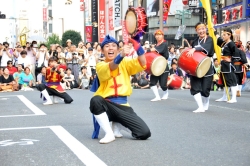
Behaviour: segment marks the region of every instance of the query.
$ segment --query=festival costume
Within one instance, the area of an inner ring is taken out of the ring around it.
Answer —
[[[222,48],[221,65],[221,73],[223,73],[226,83],[227,86],[231,88],[232,96],[231,100],[228,101],[228,103],[233,103],[237,102],[236,98],[237,86],[237,81],[235,73],[234,73],[236,69],[235,68],[233,64],[237,59],[240,59],[240,57],[237,50],[238,50],[234,42],[232,41],[227,42],[229,43],[224,42],[222,38],[219,37],[217,40],[217,45],[221,47]],[[226,90],[226,88],[224,88],[224,90],[223,97],[215,101],[227,101]]]
[[[52,104],[54,104],[53,103],[50,98],[50,95],[56,96],[60,98],[63,98],[65,103],[68,104],[72,102],[73,100],[64,90],[61,86],[60,83],[62,79],[62,77],[58,72],[53,70],[51,67],[47,67],[46,70],[46,84],[41,84],[37,85],[37,88],[40,92],[41,90],[42,95],[46,98],[47,102],[43,104],[46,104],[44,105]],[[54,98],[54,102],[56,100],[55,96]]]
[[[212,64],[211,65],[208,71],[205,75],[204,77],[199,78],[195,76],[191,75],[190,76],[191,87],[190,91],[198,105],[198,109],[194,111],[192,111],[196,113],[201,112],[206,112],[204,111],[208,110],[209,104],[209,100],[211,87],[213,79],[214,70]],[[192,48],[195,48],[195,51],[200,51],[204,53],[209,57],[213,57],[214,52],[213,41],[211,37],[209,36],[207,36],[202,39],[199,39],[199,37],[194,40],[192,44]]]
[[[241,96],[241,92],[243,80],[245,72],[244,64],[248,63],[247,59],[246,58],[246,54],[240,49],[236,50],[239,52],[237,53],[240,57],[238,60],[238,58],[234,60],[235,73],[238,86],[237,93],[237,97],[240,97]]]
[[[114,59],[114,63],[119,64],[117,69],[111,71],[109,66],[109,62],[99,62],[96,67],[97,75],[98,77],[92,87],[91,91],[96,91],[90,102],[90,110],[94,115],[94,119],[95,130],[93,134],[92,138],[97,138],[99,133],[97,122],[105,132],[105,137],[99,141],[102,143],[107,143],[111,142],[115,140],[115,136],[120,137],[119,129],[116,129],[118,125],[114,126],[114,134],[110,126],[109,121],[111,121],[119,123],[123,126],[131,131],[134,138],[144,140],[151,136],[150,130],[146,124],[134,111],[127,102],[127,96],[130,96],[132,92],[130,81],[130,76],[135,74],[143,70],[145,70],[146,66],[141,66],[139,60],[139,59],[119,58],[120,55],[116,55],[118,56]],[[108,35],[104,40],[101,46],[103,47],[105,44],[113,42],[118,45],[117,41],[113,38]],[[99,86],[95,84],[97,84],[97,79],[99,80]],[[116,63],[116,59],[120,59],[118,63]],[[98,88],[97,90],[94,88]]]
[[[167,99],[168,97],[168,92],[167,81],[169,73],[169,68],[167,64],[164,73],[159,76],[151,75],[150,78],[150,86],[153,91],[154,95],[155,93],[155,98],[150,101],[158,101],[162,99]],[[161,55],[167,60],[168,60],[169,56],[167,43],[166,41],[162,41],[164,42],[158,44],[155,46],[156,52],[157,52]],[[164,94],[162,98],[160,98],[157,86],[157,84],[158,80],[160,85],[162,90],[163,90]]]

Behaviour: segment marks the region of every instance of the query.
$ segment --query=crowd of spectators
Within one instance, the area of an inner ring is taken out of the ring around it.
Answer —
[[[45,44],[41,44],[38,46],[36,41],[31,42],[27,42],[25,46],[21,46],[19,42],[17,42],[15,48],[9,48],[9,43],[5,42],[2,45],[0,42],[0,91],[7,89],[6,91],[21,90],[32,90],[35,86],[37,84],[45,82],[46,67],[48,67],[48,59],[53,56],[57,57],[59,64],[67,65],[67,70],[65,71],[65,75],[62,82],[62,87],[67,90],[77,88],[85,90],[90,88],[96,75],[96,64],[105,60],[105,58],[101,51],[100,43],[96,42],[92,43],[86,42],[88,43],[79,42],[77,46],[73,44],[69,38],[66,43],[66,47],[63,47],[58,44],[53,44],[48,48]],[[186,42],[186,47],[176,47],[172,42],[169,46],[169,53],[168,64],[170,68],[170,74],[174,74],[177,75],[183,79],[182,89],[190,89],[190,84],[189,75],[178,67],[178,59],[182,51],[191,46],[185,38],[182,43]],[[131,82],[132,88],[139,89],[145,89],[149,88],[150,79],[150,75],[144,71],[131,76]],[[222,88],[218,83],[218,75],[220,71],[220,66],[216,57],[213,61],[216,72],[211,89],[214,90],[221,90]],[[130,54],[127,55],[127,58],[137,58],[137,54],[133,47],[133,43],[128,43],[131,49]],[[147,40],[143,45],[145,52],[149,52],[151,48],[154,48],[155,44],[150,44]],[[124,45],[123,41],[119,41],[119,47],[122,51]],[[250,53],[250,41],[246,47],[245,51]]]

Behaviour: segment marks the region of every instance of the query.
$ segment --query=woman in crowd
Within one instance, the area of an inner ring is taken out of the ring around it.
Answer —
[[[171,66],[172,59],[175,58],[176,58],[175,50],[175,46],[174,48],[173,46],[169,48],[169,54],[168,61],[168,65]]]
[[[102,54],[101,47],[99,43],[96,47],[96,57],[98,58],[98,62],[104,61],[105,59],[104,54]]]
[[[9,91],[18,90],[18,85],[15,81],[12,75],[9,74],[9,72],[8,68],[4,67],[6,68],[3,68],[3,73],[0,77],[0,90],[3,91]]]
[[[84,66],[81,67],[81,72],[79,76],[80,85],[79,86],[80,89],[88,89],[89,86],[90,76],[87,72],[87,68]]]
[[[58,63],[60,64],[64,64],[65,66],[66,62],[65,53],[62,52],[62,47],[61,46],[57,46],[56,48],[58,55]]]
[[[25,71],[21,74],[20,75],[20,81],[23,86],[21,87],[23,88],[28,87],[32,88],[33,84],[32,85],[33,79],[33,77],[31,73],[30,74],[30,69],[29,67],[25,67],[24,70]]]

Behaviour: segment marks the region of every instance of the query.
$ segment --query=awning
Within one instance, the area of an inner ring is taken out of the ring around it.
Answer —
[[[225,27],[238,24],[245,22],[250,21],[250,18],[247,18],[239,20],[229,22],[229,23],[222,24],[216,25],[214,26],[215,30],[217,28]]]

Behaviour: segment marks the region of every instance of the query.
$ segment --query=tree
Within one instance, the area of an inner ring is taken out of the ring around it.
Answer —
[[[51,44],[61,44],[61,42],[58,35],[57,35],[53,33],[52,35],[48,37],[46,43],[45,43],[49,50]]]
[[[66,46],[66,42],[69,38],[72,42],[72,44],[77,45],[78,45],[79,42],[83,40],[82,39],[80,33],[73,30],[69,30],[65,32],[64,32],[62,36],[62,46],[64,47]]]

